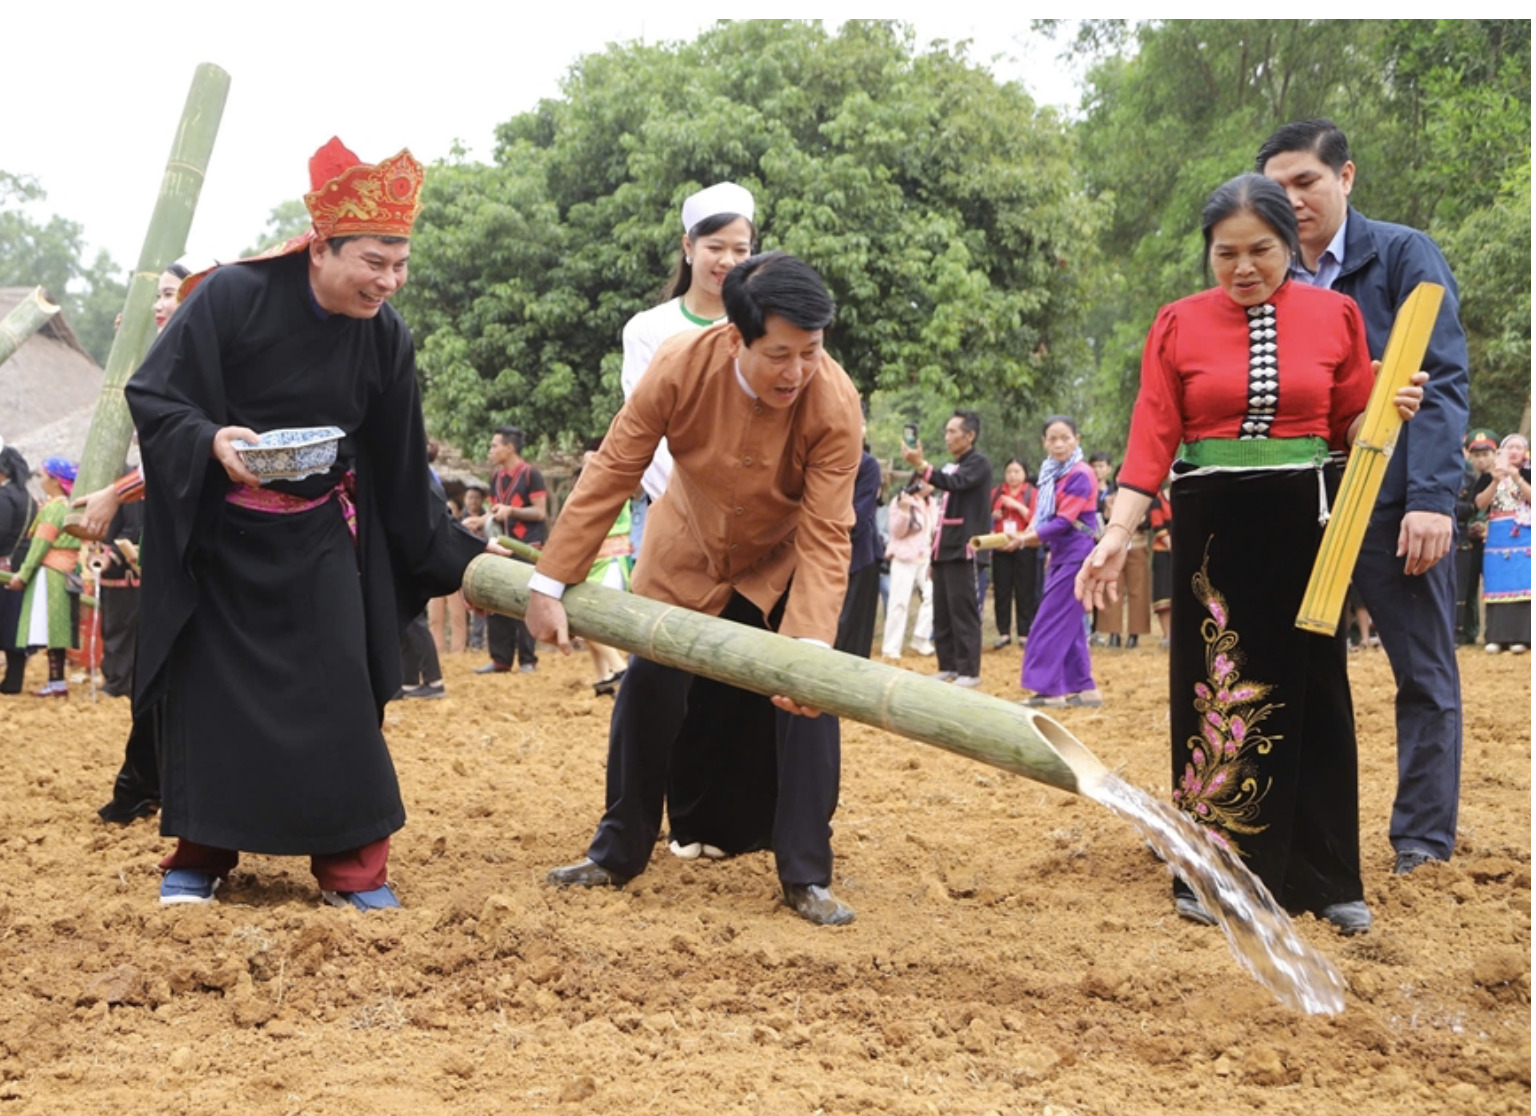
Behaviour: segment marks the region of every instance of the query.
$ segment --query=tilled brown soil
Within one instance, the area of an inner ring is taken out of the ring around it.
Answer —
[[[1347,974],[1350,1004],[1339,1018],[1306,1018],[1281,1007],[1237,969],[1219,934],[1175,919],[1166,874],[1129,829],[1097,805],[863,726],[845,724],[843,798],[836,821],[837,889],[859,912],[852,927],[817,930],[783,908],[767,853],[715,864],[681,863],[660,848],[650,871],[622,891],[560,893],[542,884],[547,868],[579,857],[601,810],[608,701],[591,696],[587,658],[546,655],[536,675],[473,676],[474,656],[447,661],[448,699],[392,705],[387,726],[411,818],[394,842],[393,873],[406,909],[373,917],[322,907],[304,860],[249,856],[211,908],[160,908],[155,863],[168,845],[151,822],[111,828],[97,821],[129,723],[123,700],[0,698],[0,1115],[108,1112],[340,1114],[581,1111],[605,1113],[1053,1113],[1499,1114],[1530,1111],[1531,661],[1467,651],[1462,660],[1467,712],[1461,836],[1456,860],[1396,879],[1384,831],[1395,780],[1390,669],[1379,651],[1352,658],[1361,739],[1363,844],[1375,931],[1350,940],[1305,917],[1300,929]],[[1107,706],[1060,717],[1103,759],[1140,785],[1166,795],[1166,655],[1144,649],[1094,652]],[[1016,697],[1018,651],[986,655],[985,689]]]

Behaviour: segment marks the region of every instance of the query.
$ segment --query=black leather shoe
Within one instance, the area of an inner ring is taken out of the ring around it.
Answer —
[[[478,674],[485,674],[509,672],[512,667],[508,664],[502,664],[493,660],[479,667],[475,668],[473,673]]]
[[[1209,913],[1198,898],[1191,895],[1180,895],[1175,898],[1176,912],[1178,916],[1188,921],[1205,926],[1217,926],[1217,919]]]
[[[607,886],[622,888],[629,880],[618,876],[588,858],[586,858],[575,864],[554,869],[547,874],[547,883],[557,887],[590,887]]]
[[[148,798],[126,801],[115,797],[96,812],[103,822],[126,825],[138,819],[152,816],[159,810],[160,804],[158,800]]]
[[[827,887],[818,885],[783,884],[785,903],[797,912],[800,916],[817,925],[841,926],[851,923],[855,918],[855,912],[835,897]]]
[[[1351,936],[1370,931],[1373,921],[1371,913],[1363,900],[1334,904],[1321,909],[1320,917],[1332,923],[1342,935]]]
[[[1410,874],[1425,864],[1437,861],[1436,857],[1425,851],[1416,849],[1411,849],[1396,853],[1394,874],[1400,876]]]

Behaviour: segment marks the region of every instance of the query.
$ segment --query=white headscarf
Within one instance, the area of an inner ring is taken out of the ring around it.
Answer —
[[[683,204],[681,214],[684,232],[688,233],[702,221],[720,214],[736,214],[746,218],[750,223],[755,217],[755,200],[750,191],[733,182],[721,182],[706,188],[688,197]]]

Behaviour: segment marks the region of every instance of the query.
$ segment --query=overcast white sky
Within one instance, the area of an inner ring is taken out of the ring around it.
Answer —
[[[690,40],[712,21],[678,17],[672,4],[503,5],[385,0],[342,6],[311,0],[269,0],[261,5],[114,3],[27,4],[7,14],[4,72],[8,107],[0,134],[0,170],[36,177],[49,196],[36,215],[52,212],[82,224],[92,248],[105,247],[125,272],[136,265],[179,117],[197,64],[210,61],[231,74],[231,90],[187,247],[191,254],[228,259],[255,241],[274,205],[306,191],[308,156],[334,133],[367,162],[408,147],[425,163],[444,157],[459,138],[476,158],[489,159],[495,126],[559,92],[558,83],[575,59],[613,42]],[[972,58],[987,62],[1006,80],[1020,79],[1043,104],[1076,105],[1077,91],[1054,43],[1031,36],[1026,17],[991,22],[915,15],[912,19],[920,41],[972,39]]]

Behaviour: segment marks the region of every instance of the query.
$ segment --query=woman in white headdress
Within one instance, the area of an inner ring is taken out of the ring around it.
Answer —
[[[771,708],[753,711],[755,702],[769,708],[768,698],[740,693],[723,684],[699,676],[691,688],[687,718],[674,745],[667,797],[672,851],[683,858],[714,857],[766,847],[771,837],[773,794],[762,791],[777,786]],[[756,237],[756,206],[752,192],[733,182],[719,182],[689,196],[681,207],[682,234],[679,253],[662,303],[631,318],[624,328],[621,383],[628,400],[661,344],[675,335],[711,327],[726,320],[721,288],[728,272],[752,254]],[[643,495],[633,502],[631,540],[638,561],[643,561],[642,538],[647,507],[664,497],[673,461],[663,439],[642,480]]]
[[[631,318],[623,330],[622,390],[628,400],[660,345],[674,335],[715,325],[725,319],[721,290],[726,274],[751,255],[756,236],[754,195],[736,183],[722,181],[687,197],[681,209],[683,232],[678,259],[665,289],[666,301]],[[672,459],[663,440],[642,480],[645,496],[634,503],[631,539],[638,555],[647,504],[660,499],[670,478]]]

